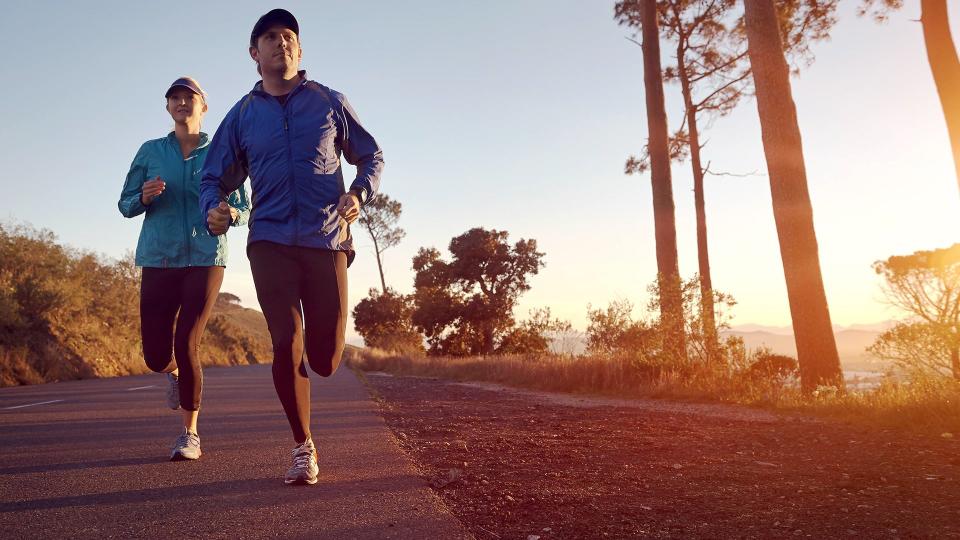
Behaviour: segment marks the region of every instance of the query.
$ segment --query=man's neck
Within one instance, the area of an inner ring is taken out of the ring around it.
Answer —
[[[289,93],[302,81],[298,71],[293,71],[293,74],[279,73],[264,73],[262,78],[264,91],[271,95],[278,96],[285,95]]]

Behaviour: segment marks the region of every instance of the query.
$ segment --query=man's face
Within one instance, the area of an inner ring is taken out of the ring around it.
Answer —
[[[297,36],[291,29],[276,24],[268,29],[258,37],[256,47],[250,47],[251,57],[257,62],[260,67],[261,72],[276,72],[287,74],[297,71],[302,53]]]
[[[203,98],[190,90],[182,87],[178,87],[172,90],[167,100],[166,108],[175,122],[186,122],[200,119],[206,111],[207,107]]]

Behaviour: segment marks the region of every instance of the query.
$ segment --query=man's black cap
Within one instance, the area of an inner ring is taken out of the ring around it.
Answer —
[[[275,24],[291,29],[299,37],[299,26],[297,21],[293,15],[288,11],[283,9],[273,9],[259,18],[252,30],[250,41],[250,46],[255,48],[258,37]]]

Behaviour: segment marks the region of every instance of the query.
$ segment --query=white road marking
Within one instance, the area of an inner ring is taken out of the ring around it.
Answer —
[[[57,400],[53,400],[36,403],[22,405],[7,407],[4,408],[4,410],[9,410],[35,406],[61,402],[65,400],[59,399]]]
[[[132,391],[146,389],[155,387],[155,385],[149,385],[148,386],[144,386],[129,388],[125,390],[127,391]]]

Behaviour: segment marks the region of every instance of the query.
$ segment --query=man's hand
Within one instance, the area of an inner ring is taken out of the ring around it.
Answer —
[[[142,187],[141,198],[142,205],[149,206],[165,189],[165,182],[158,176],[153,179],[145,182]]]
[[[221,201],[218,206],[209,210],[207,214],[207,222],[208,228],[213,235],[217,236],[226,233],[232,221],[232,208],[225,202]]]
[[[352,224],[359,216],[360,210],[360,204],[357,196],[353,191],[349,191],[340,196],[337,211],[340,217],[347,221],[348,224]]]

